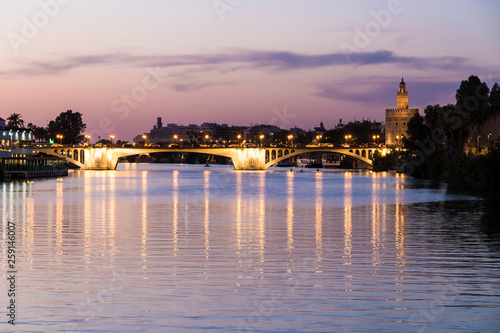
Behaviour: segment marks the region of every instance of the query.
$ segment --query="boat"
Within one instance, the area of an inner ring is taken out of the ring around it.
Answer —
[[[297,167],[316,168],[322,168],[322,159],[319,157],[313,157],[310,155],[306,154],[301,156],[297,158]]]
[[[342,159],[341,155],[337,154],[323,154],[322,157],[322,164],[324,168],[328,168],[339,167]]]

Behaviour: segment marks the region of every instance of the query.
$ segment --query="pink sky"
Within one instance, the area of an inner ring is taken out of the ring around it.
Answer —
[[[395,107],[395,95],[401,76],[405,77],[411,106],[422,109],[427,105],[452,103],[460,81],[475,73],[490,86],[499,80],[500,44],[498,39],[500,4],[495,1],[398,1],[297,1],[293,0],[261,1],[127,1],[55,0],[23,1],[8,0],[0,2],[0,69],[1,117],[5,118],[12,113],[21,113],[24,120],[42,126],[68,109],[82,113],[89,133],[106,137],[113,133],[120,139],[129,139],[150,129],[160,115],[165,123],[182,124],[212,122],[245,125],[252,123],[273,123],[283,128],[316,126],[322,119],[327,128],[333,127],[341,117],[344,122],[364,118],[383,120],[385,108]]]

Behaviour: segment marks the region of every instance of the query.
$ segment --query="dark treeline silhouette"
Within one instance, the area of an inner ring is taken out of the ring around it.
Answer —
[[[480,154],[472,151],[465,151],[466,143],[473,128],[480,128],[489,121],[500,115],[500,87],[496,82],[491,89],[476,76],[471,76],[466,80],[462,81],[456,93],[456,103],[443,106],[437,105],[430,105],[425,108],[424,115],[416,114],[408,124],[408,137],[404,139],[405,153],[401,156],[400,163],[405,165],[408,173],[416,177],[427,178],[448,181],[450,190],[468,191],[485,197],[488,203],[500,203],[500,175],[498,171],[500,164],[500,153],[498,141],[490,146],[488,152]]]

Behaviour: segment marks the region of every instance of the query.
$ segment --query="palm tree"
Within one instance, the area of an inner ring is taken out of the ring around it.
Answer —
[[[21,115],[16,113],[13,113],[7,118],[8,122],[8,126],[11,127],[15,128],[19,128],[23,127],[25,122],[21,119]]]

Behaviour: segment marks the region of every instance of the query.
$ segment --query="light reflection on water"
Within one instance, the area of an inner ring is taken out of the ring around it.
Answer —
[[[273,169],[266,172],[238,172],[224,166],[211,167],[160,165],[120,165],[121,171],[78,171],[63,179],[2,184],[2,224],[11,219],[17,223],[19,286],[19,328],[28,331],[194,331],[211,330],[234,331],[344,331],[431,331],[464,330],[493,331],[499,326],[499,277],[498,235],[484,234],[478,202],[468,197],[448,195],[443,188],[431,188],[403,175],[363,172],[292,172]]]

